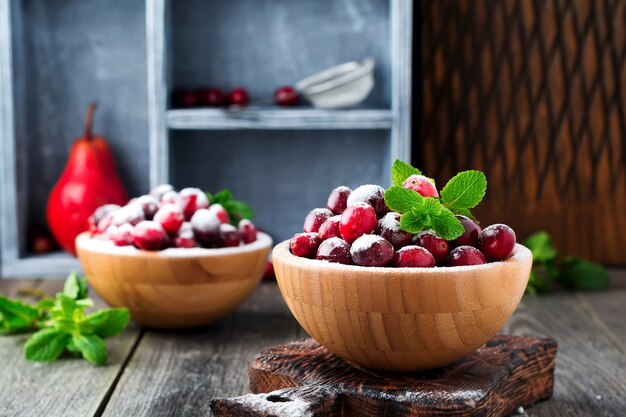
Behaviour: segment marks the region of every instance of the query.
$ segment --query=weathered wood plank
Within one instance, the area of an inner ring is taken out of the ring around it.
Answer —
[[[558,349],[554,395],[551,400],[540,404],[527,411],[527,416],[614,416],[626,414],[626,357],[600,329],[575,297],[566,293],[557,295],[525,298],[511,320],[503,330],[503,334],[530,335],[541,337],[550,337],[556,339],[559,345]]]
[[[248,364],[261,349],[296,338],[297,324],[289,312],[279,293],[276,285],[268,283],[260,286],[251,297],[234,313],[209,327],[183,332],[169,332],[147,331],[135,352],[104,412],[103,416],[187,416],[210,415],[209,403],[213,397],[240,395],[248,392]]]
[[[101,406],[109,397],[111,388],[119,377],[124,365],[140,334],[139,329],[132,324],[123,334],[116,338],[107,341],[110,355],[108,366],[96,367],[85,361],[67,357],[50,364],[31,363],[25,360],[22,353],[24,341],[28,338],[27,334],[15,335],[0,337],[0,355],[3,369],[0,373],[0,417],[40,416],[87,417],[97,415]],[[57,280],[49,280],[37,285],[39,289],[52,294],[62,289],[63,281]],[[30,281],[0,281],[0,290],[8,290],[12,296],[18,288],[24,288]],[[98,307],[104,306],[96,295],[92,294]]]

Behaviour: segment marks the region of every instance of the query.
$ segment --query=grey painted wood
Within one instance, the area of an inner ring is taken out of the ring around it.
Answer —
[[[626,357],[597,325],[577,299],[570,294],[559,294],[554,296],[526,297],[502,333],[509,334],[529,335],[554,338],[559,343],[557,355],[555,389],[553,398],[549,401],[538,405],[527,412],[527,416],[617,416],[626,414]],[[603,296],[607,299],[623,299],[623,294],[606,292]],[[621,317],[626,316],[626,307],[621,306]]]
[[[321,110],[309,108],[288,110],[276,108],[247,108],[239,111],[233,112],[215,109],[170,110],[167,115],[168,126],[172,129],[212,129],[216,130],[237,129],[276,129],[280,130],[299,129],[309,130],[322,129],[350,129],[354,130],[375,129],[387,129],[391,127],[392,121],[392,113],[387,110]]]
[[[172,167],[171,178],[173,184],[179,188],[186,186],[195,186],[213,192],[226,187],[235,193],[235,198],[244,200],[254,208],[257,214],[255,223],[269,232],[277,242],[291,237],[294,233],[301,232],[305,216],[312,208],[325,206],[328,195],[335,186],[344,185],[354,188],[363,184],[372,183],[390,186],[389,171],[383,162],[388,160],[389,140],[387,131],[366,130],[362,131],[267,131],[232,131],[172,131],[171,145]]]
[[[149,331],[145,334],[102,416],[136,416],[167,417],[206,416],[211,415],[209,404],[211,399],[218,396],[240,395],[248,391],[247,365],[258,351],[275,344],[295,338],[298,325],[288,312],[275,284],[263,284],[255,292],[235,313],[206,328],[177,333]]]
[[[2,276],[14,278],[62,278],[72,271],[82,272],[78,259],[64,252],[60,251],[42,255],[22,257],[9,263],[3,263]]]
[[[391,0],[391,57],[392,61],[391,82],[391,106],[394,117],[394,122],[391,133],[391,160],[398,158],[405,161],[411,161],[411,120],[412,98],[412,50],[413,28],[412,22],[413,10],[413,0]]]

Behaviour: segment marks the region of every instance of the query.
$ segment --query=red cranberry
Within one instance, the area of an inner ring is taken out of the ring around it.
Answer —
[[[242,219],[239,223],[237,230],[241,239],[244,244],[249,244],[257,240],[257,232],[256,228],[252,222],[247,219]]]
[[[101,235],[105,233],[112,224],[113,218],[113,213],[108,213],[97,223],[96,230],[96,234],[97,234]]]
[[[395,252],[393,263],[395,267],[435,267],[435,259],[429,251],[423,247],[414,245],[406,246]]]
[[[394,249],[392,244],[380,236],[366,234],[355,240],[351,247],[351,256],[353,260],[357,265],[366,266],[385,266],[393,260],[394,256]]]
[[[98,232],[98,223],[107,215],[121,208],[118,204],[106,204],[97,208],[93,213],[88,219],[88,227],[89,231],[93,234]],[[110,223],[110,215],[109,217],[109,225]]]
[[[210,213],[218,219],[221,223],[226,224],[230,224],[230,217],[228,213],[221,204],[214,204],[209,207],[209,209]]]
[[[159,201],[151,195],[142,195],[135,200],[135,204],[137,204],[141,206],[143,210],[145,218],[148,220],[152,220],[159,207]]]
[[[272,262],[268,260],[266,264],[265,272],[264,273],[263,280],[271,280],[275,279],[275,273],[274,269],[273,264]]]
[[[192,91],[185,89],[176,89],[172,94],[172,103],[173,107],[178,108],[188,108],[195,107],[199,104],[196,95]]]
[[[506,259],[511,256],[516,243],[516,235],[512,228],[503,224],[495,224],[485,228],[478,236],[477,246],[489,261],[500,261]]]
[[[282,106],[293,106],[299,104],[300,96],[296,90],[289,86],[284,86],[277,89],[274,94],[275,103]]]
[[[317,251],[316,259],[321,260],[325,260],[330,262],[346,264],[351,264],[353,263],[350,251],[350,245],[342,239],[338,237],[332,237],[322,242]]]
[[[145,219],[143,208],[138,204],[134,203],[131,203],[117,210],[112,213],[112,219],[111,224],[118,226],[126,223],[130,224],[134,226]]]
[[[347,206],[347,202],[348,198],[352,191],[349,187],[344,186],[340,186],[332,190],[328,198],[327,204],[327,208],[331,211],[336,215],[341,215]]]
[[[217,241],[219,237],[219,229],[221,222],[215,214],[208,209],[200,209],[195,212],[190,221],[193,232],[197,241],[206,247],[211,245]]]
[[[172,185],[168,184],[162,184],[155,187],[151,190],[149,194],[154,197],[157,201],[161,201],[164,194],[170,191],[175,191]]]
[[[350,206],[345,210],[341,216],[339,225],[341,236],[346,242],[351,243],[364,234],[369,234],[374,232],[377,226],[377,219],[376,214],[371,205],[361,202]]]
[[[386,214],[389,210],[384,201],[384,195],[385,191],[381,186],[370,184],[357,187],[354,191],[352,191],[347,200],[347,205],[348,207],[357,203],[363,202],[372,206],[379,218]]]
[[[205,89],[201,89],[196,92],[196,96],[199,106],[205,106],[217,107],[225,105],[226,99],[222,91],[216,88],[207,88]]]
[[[449,262],[449,266],[459,266],[476,265],[485,264],[486,260],[483,254],[479,250],[472,246],[460,246],[450,251]]]
[[[317,233],[300,233],[295,235],[290,242],[290,248],[292,253],[296,256],[310,258],[315,258],[318,248],[321,243],[321,239]]]
[[[317,208],[310,211],[307,215],[304,222],[303,230],[305,233],[314,232],[318,232],[321,225],[328,219],[334,215],[330,210],[322,208]]]
[[[184,222],[178,231],[176,235],[172,241],[172,246],[178,248],[191,248],[196,247],[197,243],[190,223],[188,222]]]
[[[401,213],[391,212],[381,218],[378,222],[376,233],[387,240],[393,245],[396,250],[408,244],[412,238],[412,234],[403,230],[401,230],[399,221],[401,216]]]
[[[171,190],[173,191],[168,191],[163,194],[160,201],[161,205],[170,204],[174,204],[180,207],[181,205],[181,200],[180,196],[178,192]]]
[[[136,247],[143,250],[156,251],[166,246],[168,241],[168,237],[165,231],[161,226],[161,225],[153,221],[142,221],[134,227],[133,242]]]
[[[432,231],[426,231],[420,233],[414,237],[413,242],[418,245],[428,250],[434,257],[436,265],[445,265],[449,251],[449,242],[438,236]]]
[[[197,188],[186,188],[181,190],[179,194],[180,198],[180,207],[181,207],[186,220],[189,221],[197,209],[209,207],[209,202],[207,197],[205,193],[201,190]]]
[[[134,228],[131,224],[126,223],[119,226],[111,226],[107,232],[115,245],[120,246],[128,246],[133,244]],[[112,227],[114,230],[109,231]]]
[[[171,204],[165,204],[160,208],[154,216],[154,221],[160,224],[166,232],[170,235],[175,235],[178,231],[182,225],[185,220],[181,209],[177,205]]]
[[[249,98],[247,90],[243,88],[235,88],[229,93],[227,98],[230,105],[243,106],[247,105],[249,102]]]
[[[240,241],[238,232],[236,227],[230,224],[220,224],[219,229],[219,242],[220,246],[225,247],[235,247],[240,245]]]
[[[333,216],[329,218],[320,226],[319,230],[319,234],[322,240],[325,240],[334,237],[341,237],[341,235],[339,227],[341,216],[337,215],[338,216]]]
[[[422,175],[412,175],[403,182],[403,187],[413,190],[425,197],[439,197],[438,192],[433,182],[428,178]]]
[[[464,230],[463,234],[451,242],[452,247],[465,246],[463,245],[473,246],[475,245],[478,237],[482,230],[480,226],[475,222],[469,218],[463,215],[454,215],[461,223],[465,230]]]

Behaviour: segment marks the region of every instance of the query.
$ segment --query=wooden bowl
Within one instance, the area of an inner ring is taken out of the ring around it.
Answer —
[[[268,234],[258,233],[257,242],[233,248],[207,249],[200,248],[186,249],[171,248],[158,252],[141,251],[133,247],[117,247],[113,243],[92,239],[86,232],[77,237],[76,246],[79,260],[91,286],[108,304],[115,307],[124,306],[128,307],[135,322],[150,327],[171,329],[193,327],[208,324],[234,310],[256,287],[263,275],[272,243]]]
[[[532,254],[526,247],[517,244],[511,258],[505,261],[474,266],[423,268],[389,268],[346,265],[297,257],[290,253],[289,242],[285,241],[275,247],[273,254],[273,262],[280,291],[292,313],[305,330],[320,343],[342,358],[364,367],[393,371],[413,371],[429,369],[449,364],[475,350],[495,335],[515,310],[525,290],[532,264]]]

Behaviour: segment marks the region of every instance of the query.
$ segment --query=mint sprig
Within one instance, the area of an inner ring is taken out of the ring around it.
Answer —
[[[394,162],[392,169],[392,179],[394,186],[401,187],[406,179],[412,175],[422,175],[421,171],[407,163],[397,159]]]
[[[95,365],[104,365],[109,357],[103,338],[116,336],[122,332],[130,320],[129,311],[125,308],[111,308],[88,314],[85,310],[93,306],[93,301],[87,297],[88,291],[86,279],[72,272],[68,277],[65,283],[63,292],[57,293],[54,298],[46,297],[42,299],[34,306],[15,300],[0,295],[0,332],[5,333],[38,330],[27,341],[24,347],[25,359],[38,362],[48,362],[56,360],[66,351],[82,357]]]
[[[445,186],[440,192],[442,204],[457,214],[469,213],[469,209],[473,208],[480,203],[486,193],[487,183],[485,175],[479,171],[472,170],[461,172],[451,178]]]
[[[252,219],[255,214],[251,207],[250,207],[242,201],[234,200],[232,192],[225,189],[212,194],[208,192],[206,194],[211,204],[221,204],[228,213],[231,223],[236,227],[242,219]]]

